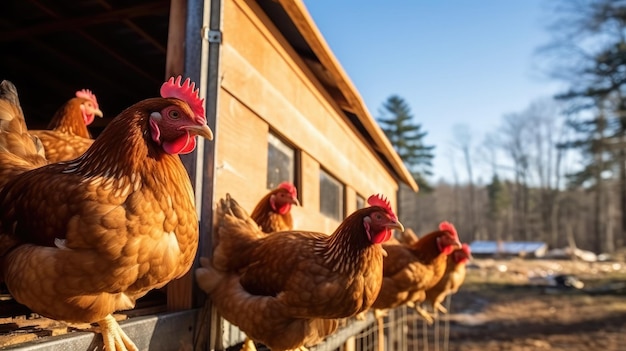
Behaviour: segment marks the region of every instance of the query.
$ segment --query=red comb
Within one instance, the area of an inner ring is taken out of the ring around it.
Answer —
[[[384,208],[392,218],[397,219],[397,218],[391,207],[390,203],[387,198],[380,194],[374,194],[376,195],[372,195],[368,198],[367,203],[371,206],[378,206]]]
[[[87,99],[92,101],[96,108],[99,108],[97,100],[95,95],[90,90],[86,89],[81,89],[83,90],[80,90],[75,93],[76,97]]]
[[[206,124],[206,120],[204,106],[204,99],[199,99],[199,89],[195,89],[195,83],[191,82],[188,77],[181,85],[182,76],[175,77],[177,78],[172,77],[166,82],[162,86],[160,90],[161,97],[166,98],[177,98],[185,101],[196,115],[196,119],[200,123]]]
[[[293,198],[297,198],[297,190],[295,186],[291,183],[286,181],[285,182],[281,182],[277,187],[285,190],[288,191]]]
[[[443,231],[447,231],[451,233],[458,239],[458,234],[453,224],[445,221],[439,224],[439,230]]]

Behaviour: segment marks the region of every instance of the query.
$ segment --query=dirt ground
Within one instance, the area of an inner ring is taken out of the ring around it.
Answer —
[[[466,282],[458,293],[452,297],[449,317],[449,344],[446,350],[473,351],[488,351],[505,350],[510,351],[543,350],[591,351],[600,350],[611,351],[626,350],[626,265],[623,260],[591,263],[563,260],[515,259],[506,260],[474,259],[468,270]],[[584,288],[580,289],[549,286],[549,277],[556,274],[573,274],[584,283]],[[443,317],[439,325],[440,331],[445,330]],[[434,349],[445,351],[443,344],[439,342],[439,347]]]

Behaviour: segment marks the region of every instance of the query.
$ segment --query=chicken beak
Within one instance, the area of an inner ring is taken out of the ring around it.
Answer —
[[[455,250],[458,249],[462,249],[462,245],[460,241],[459,240],[455,240],[453,243],[453,245]]]
[[[399,230],[400,232],[404,232],[405,229],[402,223],[397,220],[393,221],[392,221],[386,225],[387,228]]]
[[[94,115],[102,118],[103,117],[103,113],[99,108],[98,110],[97,108],[93,110],[93,113]]]
[[[291,202],[293,205],[300,206],[299,200],[298,199],[294,197],[293,199],[292,197],[292,202]]]
[[[210,128],[205,124],[201,124],[203,125],[193,125],[185,126],[184,129],[195,135],[197,135],[205,138],[208,140],[213,140],[213,134]]]

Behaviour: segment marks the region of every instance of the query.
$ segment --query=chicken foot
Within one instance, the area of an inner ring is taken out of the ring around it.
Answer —
[[[440,303],[436,303],[434,307],[435,315],[439,312],[446,314],[448,313],[448,310]]]
[[[138,351],[138,349],[134,343],[121,328],[113,316],[109,314],[102,320],[97,322],[101,329],[101,333],[106,351]]]
[[[429,325],[432,325],[434,322],[434,317],[418,304],[415,304],[414,308],[417,313],[423,318],[424,318]]]

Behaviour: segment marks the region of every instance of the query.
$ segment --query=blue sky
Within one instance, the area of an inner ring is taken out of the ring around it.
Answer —
[[[461,165],[460,151],[455,151],[453,130],[456,125],[466,125],[472,133],[472,145],[481,144],[485,133],[496,131],[504,114],[521,112],[535,99],[551,96],[559,90],[559,84],[545,77],[538,69],[537,47],[549,43],[550,35],[546,29],[550,13],[542,0],[397,0],[375,1],[337,0],[304,0],[311,15],[335,55],[359,91],[371,114],[376,118],[384,101],[393,93],[403,97],[410,106],[415,119],[428,134],[424,143],[436,146],[432,180],[444,179],[451,181],[452,162],[458,162],[456,169],[462,181],[465,177],[465,168]],[[475,166],[480,173],[480,165]]]

